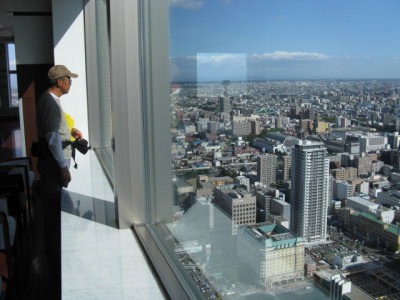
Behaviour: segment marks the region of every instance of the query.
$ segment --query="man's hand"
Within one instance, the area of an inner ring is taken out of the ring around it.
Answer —
[[[83,139],[83,135],[78,129],[74,128],[72,128],[71,131],[71,136],[72,136],[76,139]]]
[[[67,187],[69,182],[71,181],[71,176],[69,170],[69,168],[67,167],[63,168],[61,168],[61,184],[63,187]]]

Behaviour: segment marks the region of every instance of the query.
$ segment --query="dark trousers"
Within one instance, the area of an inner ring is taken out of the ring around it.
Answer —
[[[44,236],[44,252],[46,259],[46,267],[51,284],[46,292],[49,293],[49,297],[56,300],[61,299],[61,191],[62,187],[60,183],[60,169],[53,158],[38,159],[38,169],[40,176],[39,187],[40,197],[42,202],[43,214]]]

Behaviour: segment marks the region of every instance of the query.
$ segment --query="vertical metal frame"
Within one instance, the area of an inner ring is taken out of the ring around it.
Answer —
[[[116,213],[119,228],[128,228],[134,224],[144,224],[146,215],[145,206],[145,173],[143,143],[143,122],[141,98],[141,80],[139,46],[138,1],[122,0],[124,1],[110,1],[110,37],[111,91],[113,106],[115,148],[114,153],[114,183],[116,202]]]
[[[101,111],[103,103],[99,102],[101,83],[99,73],[100,75],[101,69],[98,63],[99,56],[98,55],[98,33],[96,6],[96,0],[85,0],[84,5],[85,39],[87,78],[86,77],[88,105],[88,119],[89,135],[90,141],[93,146],[98,158],[109,181],[112,186],[114,185],[113,178],[113,166],[110,166],[110,162],[104,157],[104,153],[99,153],[96,149],[98,145],[102,147],[104,143],[101,130],[102,130],[102,124]]]
[[[141,1],[140,11],[141,13],[141,57],[143,78],[142,85],[144,104],[144,127],[146,134],[145,150],[147,166],[146,170],[148,182],[148,194],[150,215],[149,223],[154,224],[162,222],[169,222],[172,218],[172,178],[171,161],[170,110],[169,79],[169,34],[168,11],[168,1],[151,1]]]
[[[101,138],[99,128],[100,121],[98,97],[98,91],[97,84],[98,86],[97,76],[92,76],[98,73],[97,66],[96,36],[95,15],[95,0],[85,0],[84,12],[85,30],[86,65],[87,70],[87,74],[92,74],[87,77],[88,119],[89,135],[89,139],[93,145],[97,145],[101,143]]]
[[[114,154],[116,206],[119,228],[125,228],[133,225],[135,231],[169,295],[174,299],[188,299],[187,289],[184,289],[182,280],[178,280],[179,275],[159,240],[151,229],[152,224],[167,222],[172,216],[172,192],[170,156],[170,131],[168,33],[168,1],[161,1],[123,0],[119,1],[110,1],[111,51],[111,83],[114,114],[115,150]]]

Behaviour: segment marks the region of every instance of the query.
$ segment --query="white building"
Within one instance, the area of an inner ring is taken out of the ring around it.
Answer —
[[[360,153],[365,152],[363,153],[368,153],[373,151],[382,150],[391,146],[388,146],[388,140],[386,136],[377,135],[369,134],[371,133],[366,134],[362,134],[356,133],[358,134],[352,134],[352,136],[358,140],[360,144]]]
[[[302,141],[293,148],[292,153],[292,166],[291,170],[292,174],[291,207],[291,229],[299,236],[303,237],[306,242],[325,241],[327,234],[327,214],[329,202],[330,189],[329,170],[329,159],[326,159],[326,149],[323,143],[307,141]]]
[[[369,213],[380,219],[384,222],[390,224],[394,219],[395,215],[395,211],[393,210],[382,208],[380,204],[378,203],[374,203],[370,201],[367,199],[360,197],[351,197],[347,198],[347,204],[346,206],[355,210],[359,212],[364,212]]]
[[[330,290],[330,299],[335,300],[341,300],[343,299],[343,295],[351,292],[351,286],[352,288],[351,282],[342,277],[338,274],[336,274],[331,277]]]
[[[245,186],[247,191],[251,190],[250,189],[250,179],[248,177],[242,176],[237,176],[235,179],[235,183],[239,185],[240,186]]]
[[[334,255],[333,260],[333,264],[336,265],[341,268],[346,268],[353,265],[358,264],[363,262],[362,256],[361,256],[354,252],[341,252],[343,253],[338,253]]]

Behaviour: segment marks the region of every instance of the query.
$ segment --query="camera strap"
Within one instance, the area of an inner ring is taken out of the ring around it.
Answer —
[[[74,143],[70,141],[63,141],[62,144],[62,148],[64,149],[69,145],[71,145],[72,153],[71,151],[71,156],[74,162],[74,168],[77,169],[78,165],[76,162],[75,157],[76,152],[76,148]]]

